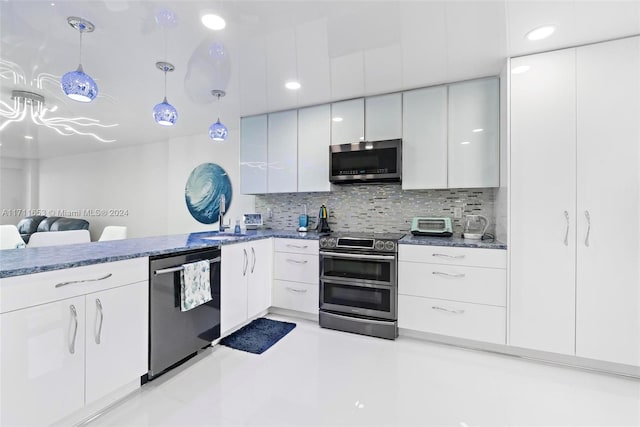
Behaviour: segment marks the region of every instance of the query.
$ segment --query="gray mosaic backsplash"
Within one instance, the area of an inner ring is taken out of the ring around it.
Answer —
[[[486,216],[491,222],[488,232],[493,233],[495,229],[494,203],[496,190],[492,188],[466,189],[419,190],[402,191],[400,184],[351,184],[340,186],[333,186],[333,192],[311,193],[284,193],[261,195],[255,196],[256,211],[263,214],[264,226],[276,229],[295,229],[298,224],[298,216],[303,213],[304,205],[308,207],[308,214],[312,219],[317,218],[321,204],[325,204],[329,213],[328,221],[332,231],[403,233],[409,233],[412,218],[420,216],[441,217],[453,217],[453,207],[463,207],[463,214],[480,214]],[[454,235],[463,232],[463,219],[453,219]]]

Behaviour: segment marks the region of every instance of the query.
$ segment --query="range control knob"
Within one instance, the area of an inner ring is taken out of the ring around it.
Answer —
[[[327,239],[325,238],[321,238],[320,241],[320,247],[327,247]]]
[[[395,250],[395,243],[392,241],[386,241],[384,244],[385,251],[386,250],[391,251]]]
[[[336,246],[336,242],[335,239],[331,238],[327,238],[326,243],[326,247],[332,248]]]
[[[384,242],[382,241],[376,241],[374,246],[376,250],[383,250],[385,246]]]

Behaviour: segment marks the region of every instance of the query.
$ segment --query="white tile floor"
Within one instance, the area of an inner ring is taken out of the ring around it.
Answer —
[[[260,356],[220,346],[207,350],[181,367],[144,386],[139,393],[93,422],[91,426],[353,426],[358,425],[405,426],[449,425],[453,426],[504,425],[640,425],[640,381],[531,362],[510,357],[455,348],[402,337],[392,341],[322,329],[314,322],[277,316],[268,317],[297,323],[297,328]]]

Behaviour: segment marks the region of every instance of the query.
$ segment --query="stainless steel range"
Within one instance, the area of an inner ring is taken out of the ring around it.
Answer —
[[[397,320],[397,242],[404,234],[352,233],[334,233],[320,239],[320,326],[322,327],[391,339],[395,339],[398,335]]]

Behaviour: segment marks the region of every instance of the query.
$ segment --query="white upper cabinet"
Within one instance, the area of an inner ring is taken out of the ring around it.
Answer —
[[[402,188],[406,190],[411,189],[440,188],[447,188],[447,87],[442,85],[437,87],[408,91],[403,94],[402,118],[403,126],[403,167]]]
[[[245,117],[241,118],[240,168],[240,192],[243,194],[258,194],[267,192],[267,114],[257,116]]]
[[[511,209],[509,218],[511,227],[509,249],[511,256],[510,272],[511,278],[510,345],[565,354],[574,354],[575,320],[575,243],[576,229],[575,200],[576,174],[575,61],[574,49],[560,51],[518,58],[511,61],[511,68],[528,65],[529,71],[511,76],[511,168],[510,179]]]
[[[402,93],[393,93],[390,94],[365,98],[365,140],[370,141],[376,141],[402,138]]]
[[[269,193],[297,192],[297,110],[291,110],[268,114],[268,184],[267,188]]]
[[[360,142],[364,140],[364,98],[350,100],[332,103],[331,106],[331,144],[335,145]]]
[[[499,81],[496,77],[453,84],[449,85],[448,112],[449,116],[448,129],[448,188],[499,187]]]
[[[640,37],[621,40],[577,48],[576,53],[577,87],[577,223],[576,356],[640,366],[640,208]],[[621,222],[621,215],[630,220]]]
[[[298,192],[330,191],[329,174],[329,149],[331,137],[331,107],[328,103],[312,107],[299,109],[298,116]]]

